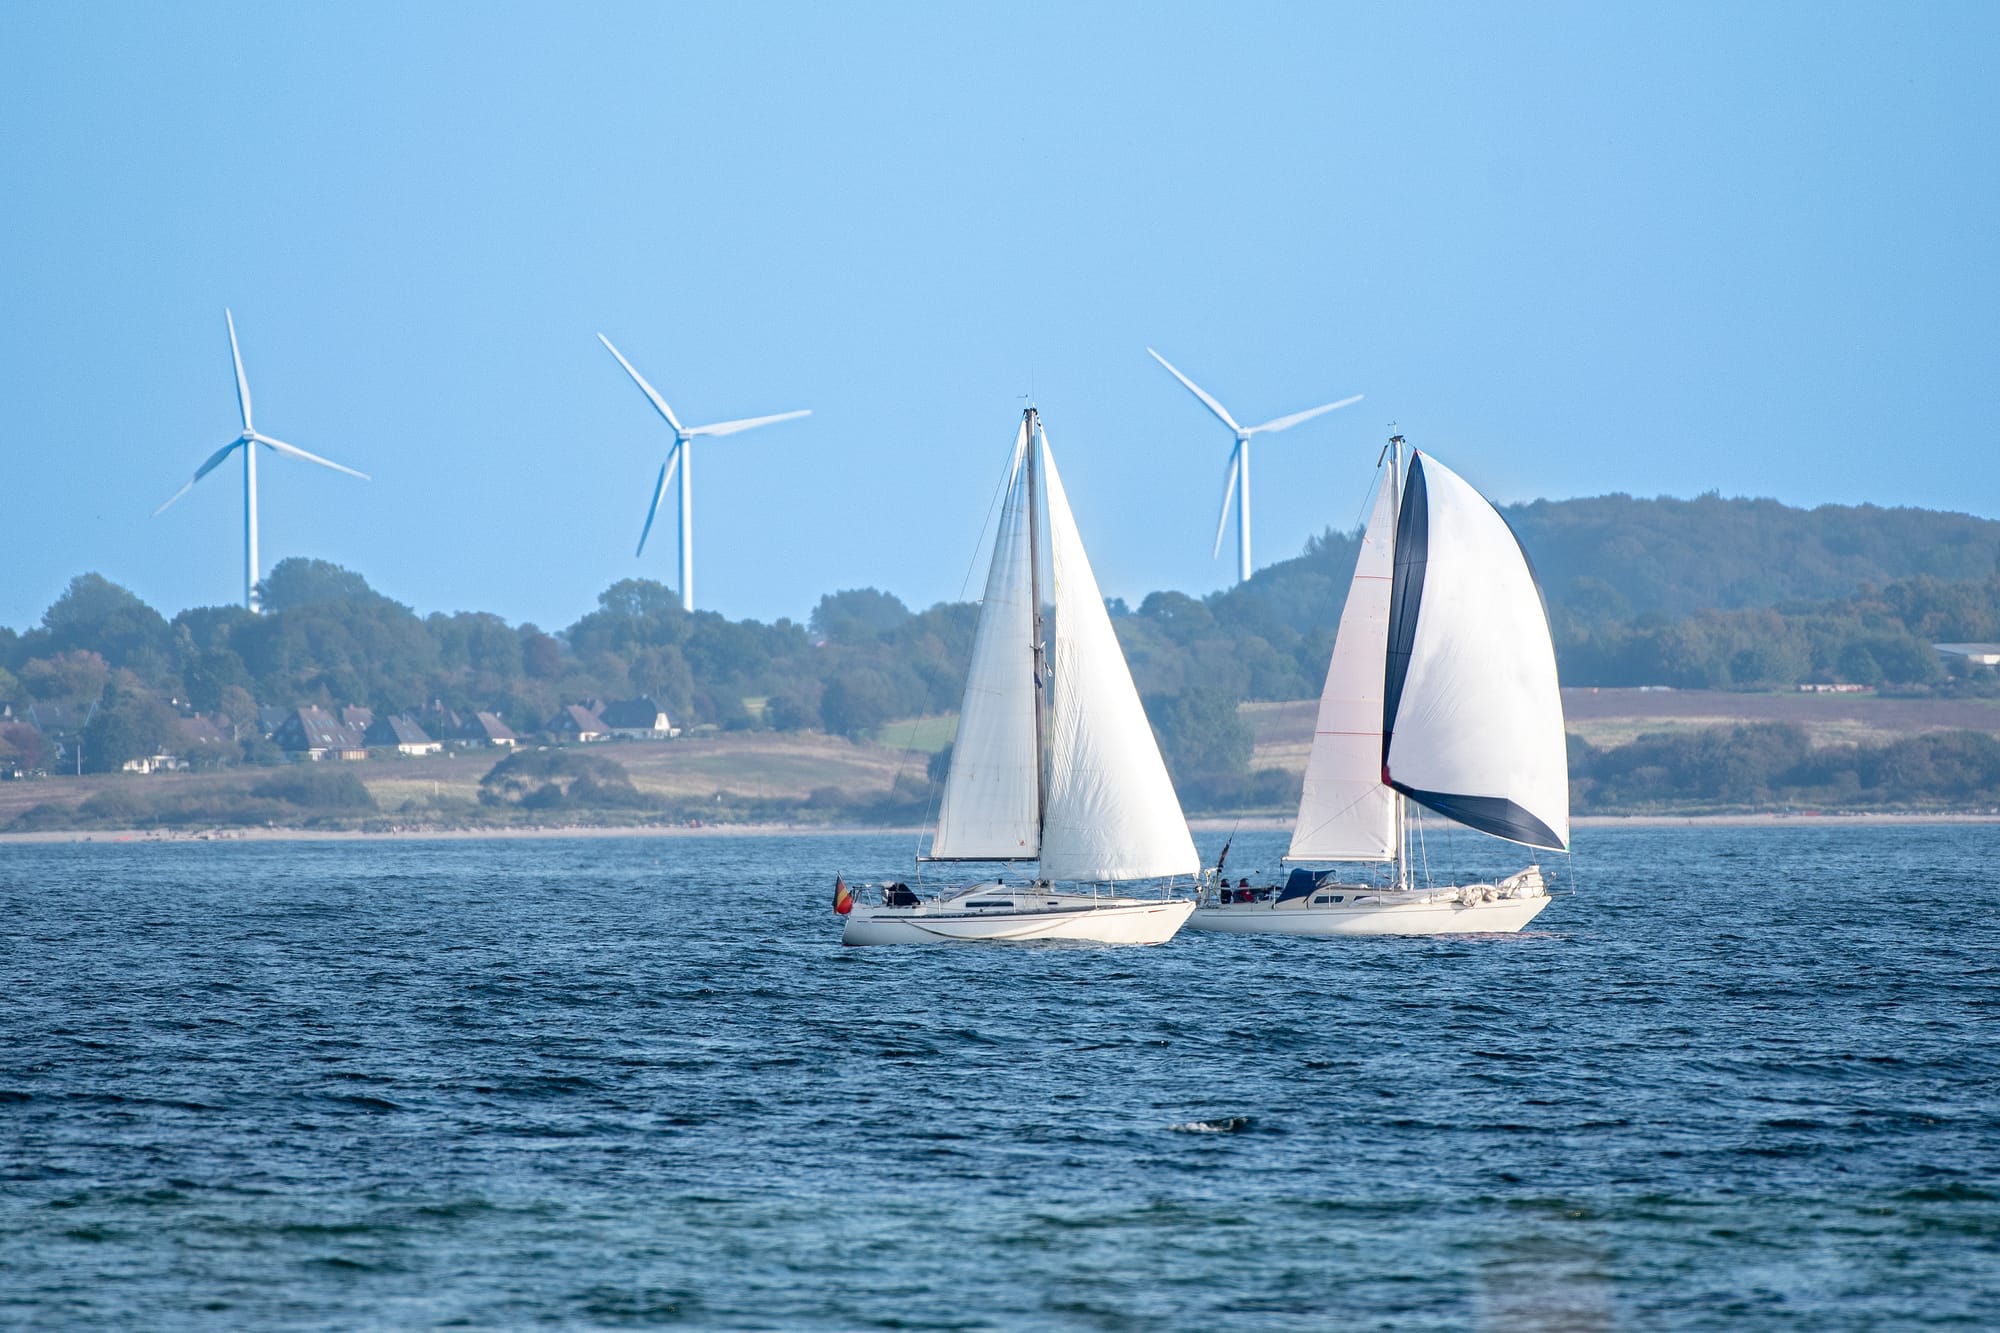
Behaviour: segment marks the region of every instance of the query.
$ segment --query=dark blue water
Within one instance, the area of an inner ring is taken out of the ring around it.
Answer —
[[[1575,896],[1558,900],[1525,936],[1443,941],[1184,936],[1162,949],[840,949],[830,879],[908,873],[909,837],[0,847],[0,1326],[175,1328],[417,1327],[1859,1329],[1928,1324],[2000,1328],[2000,828],[1583,831]],[[1519,858],[1469,837],[1432,857],[1504,872]],[[1244,835],[1230,867],[1270,864],[1281,839]]]

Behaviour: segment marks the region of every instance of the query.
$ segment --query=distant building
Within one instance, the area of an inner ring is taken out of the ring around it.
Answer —
[[[597,714],[579,705],[568,705],[561,709],[550,721],[546,729],[558,739],[589,743],[607,740],[610,734],[603,721]]]
[[[20,717],[45,736],[53,739],[71,736],[79,725],[73,710],[65,708],[61,703],[38,702],[27,706]]]
[[[415,719],[432,737],[451,738],[460,736],[464,729],[465,719],[454,710],[443,705],[440,700],[435,699],[415,715]]]
[[[293,710],[284,709],[273,705],[259,705],[256,710],[256,724],[259,736],[269,739],[290,719]]]
[[[1946,659],[1957,658],[1974,665],[1991,666],[2000,665],[2000,644],[1988,643],[1938,643],[1931,646]]]
[[[443,749],[442,743],[434,740],[410,716],[375,717],[362,736],[369,749],[393,749],[398,753],[410,756],[420,756],[438,753]]]
[[[672,726],[665,710],[649,697],[644,696],[634,699],[611,702],[602,709],[601,721],[614,737],[641,739],[667,739],[679,734],[679,728]]]
[[[349,705],[341,707],[338,720],[345,726],[358,733],[365,734],[376,718],[373,710],[365,707]]]
[[[1874,686],[1855,683],[1802,683],[1797,686],[1797,692],[1820,694],[1844,694],[1873,692]]]
[[[364,738],[316,705],[293,709],[272,736],[282,750],[296,758],[313,761],[329,759],[346,760],[364,760],[368,756]]]
[[[238,753],[229,722],[218,715],[206,715],[197,713],[180,719],[180,752],[185,759],[233,757]]]
[[[511,748],[519,744],[519,737],[493,712],[478,711],[462,728],[459,733],[465,740],[477,745]]]
[[[54,771],[68,771],[72,764],[80,765],[78,734],[94,712],[95,702],[79,716],[78,711],[56,703],[37,702],[29,705],[17,715],[20,720],[35,728],[50,745],[53,757],[50,767]]]

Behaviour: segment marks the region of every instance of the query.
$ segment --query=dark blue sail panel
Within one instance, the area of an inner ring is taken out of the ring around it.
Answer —
[[[1428,561],[1428,505],[1421,453],[1413,455],[1398,517],[1387,640],[1382,737],[1382,760],[1385,783],[1390,742],[1412,655]]]
[[[1540,819],[1514,801],[1504,798],[1421,791],[1393,781],[1388,785],[1413,801],[1472,829],[1524,845],[1554,851],[1568,851],[1565,840]]]

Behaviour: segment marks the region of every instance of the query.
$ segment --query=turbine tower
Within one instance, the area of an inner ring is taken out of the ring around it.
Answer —
[[[683,610],[693,612],[693,591],[691,516],[691,440],[704,436],[719,437],[770,424],[810,415],[810,409],[684,428],[664,399],[601,332],[598,338],[629,375],[674,432],[674,442],[661,469],[635,556],[641,555],[669,483],[678,470],[680,512],[679,535],[679,581]]]
[[[259,609],[256,591],[259,569],[257,503],[257,445],[369,481],[369,476],[256,431],[252,423],[252,406],[231,311],[224,309],[233,359],[243,433],[210,456],[195,472],[192,478],[153,513],[156,518],[239,448],[243,450],[245,523],[245,607],[255,614]]]
[[[1250,467],[1249,442],[1254,435],[1279,431],[1361,400],[1362,395],[1356,395],[1248,427],[1241,426],[1215,398],[1195,384],[1150,346],[1148,353],[1223,422],[1235,435],[1235,445],[1228,464],[1228,476],[1212,556],[1219,554],[1220,544],[1228,522],[1231,497],[1236,498],[1239,541],[1239,582],[1248,581],[1252,572],[1250,529]]]

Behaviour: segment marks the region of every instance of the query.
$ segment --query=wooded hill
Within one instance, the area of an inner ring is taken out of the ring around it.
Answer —
[[[286,559],[263,582],[264,615],[233,606],[189,608],[170,619],[98,574],[80,575],[32,629],[0,629],[0,702],[60,704],[92,719],[86,762],[105,767],[149,751],[187,709],[223,717],[238,748],[213,762],[279,758],[254,727],[257,706],[358,705],[393,714],[434,704],[463,713],[486,709],[531,738],[568,702],[652,696],[683,726],[871,735],[890,719],[946,713],[957,708],[977,607],[945,603],[914,613],[892,594],[864,588],[824,596],[805,623],[733,621],[712,612],[683,613],[672,590],[646,579],[616,582],[574,623],[554,633],[482,612],[420,614],[373,589],[360,574],[318,561]],[[2000,523],[1963,515],[1863,506],[1797,510],[1769,500],[1648,500],[1612,496],[1514,506],[1507,511],[1544,580],[1566,685],[1791,686],[1803,680],[1848,681],[1942,694],[1995,693],[2000,681],[1987,669],[1945,671],[1930,642],[2000,639]],[[1113,599],[1114,620],[1178,781],[1200,804],[1263,803],[1280,794],[1247,772],[1250,743],[1234,713],[1238,702],[1311,698],[1320,687],[1359,537],[1331,531],[1241,586],[1203,598],[1156,591],[1132,609]],[[0,728],[0,762],[33,740]]]

